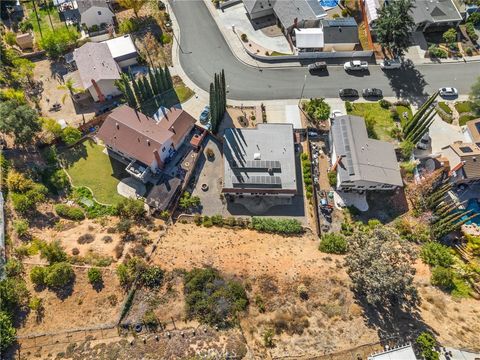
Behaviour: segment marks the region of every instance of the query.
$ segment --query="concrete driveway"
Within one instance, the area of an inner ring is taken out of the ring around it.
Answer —
[[[437,115],[434,121],[429,129],[429,133],[431,140],[432,152],[433,154],[441,152],[441,149],[451,144],[456,141],[468,141],[461,127],[449,124],[445,122]]]

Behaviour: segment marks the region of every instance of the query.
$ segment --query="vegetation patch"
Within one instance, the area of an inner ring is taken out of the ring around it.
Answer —
[[[453,113],[452,109],[450,108],[446,102],[438,102],[438,107],[445,113],[449,115],[452,115]]]
[[[462,126],[467,125],[465,124],[469,121],[477,118],[478,117],[470,114],[464,114],[459,117],[459,125]]]
[[[211,268],[201,269],[196,268],[185,274],[184,283],[184,287],[187,317],[192,318],[197,318],[200,322],[212,325],[217,325],[223,327],[227,327],[232,326],[237,318],[238,313],[245,310],[248,305],[248,301],[246,293],[242,285],[238,282],[230,280],[226,280],[221,277],[217,270]]]
[[[258,231],[272,233],[287,235],[294,235],[303,233],[303,228],[301,224],[298,220],[294,219],[278,219],[258,217],[252,217],[252,228]]]
[[[460,114],[464,113],[468,113],[473,111],[473,103],[469,101],[462,101],[460,102],[456,102],[454,106],[455,106],[455,108]]]
[[[302,171],[304,183],[305,184],[306,196],[309,201],[311,201],[313,194],[312,176],[311,169],[311,162],[308,157],[307,153],[302,153],[301,157]]]
[[[56,212],[58,216],[71,220],[75,220],[78,221],[85,219],[85,215],[83,211],[80,207],[65,205],[67,204],[57,204],[55,207],[55,212]]]
[[[319,250],[326,253],[343,254],[347,252],[348,248],[348,244],[346,239],[343,235],[336,233],[327,233],[322,236],[321,241],[319,246]]]

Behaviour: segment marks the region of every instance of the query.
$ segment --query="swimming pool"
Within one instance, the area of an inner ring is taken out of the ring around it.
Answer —
[[[336,7],[338,4],[339,3],[335,0],[319,0],[320,5],[326,10]]]
[[[472,224],[472,223],[480,226],[480,204],[478,200],[478,199],[473,198],[468,200],[466,210],[470,210],[473,212],[468,215],[467,215],[461,218],[465,219],[475,214],[479,214],[465,223],[468,225]]]

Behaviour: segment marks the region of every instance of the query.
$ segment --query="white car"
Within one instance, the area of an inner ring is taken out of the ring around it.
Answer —
[[[333,110],[331,113],[330,118],[333,119],[336,117],[341,116],[344,114],[339,110]]]
[[[444,97],[447,96],[447,97],[452,96],[457,96],[458,94],[458,92],[456,88],[450,87],[442,87],[444,88],[440,88],[439,91],[440,96]]]
[[[344,65],[344,70],[349,71],[354,71],[367,70],[368,68],[368,64],[366,61],[354,60],[352,61],[346,62]]]
[[[380,61],[379,66],[380,64],[381,69],[389,70],[390,69],[397,69],[401,68],[402,65],[400,60],[396,59],[391,60],[387,59],[383,59],[385,60]]]

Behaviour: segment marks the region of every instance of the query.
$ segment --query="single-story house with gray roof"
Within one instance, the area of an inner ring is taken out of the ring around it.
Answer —
[[[462,20],[462,16],[459,11],[453,0],[416,0],[414,3],[414,7],[412,10],[412,16],[416,26],[416,31],[439,31],[453,27],[457,27]]]
[[[387,142],[368,138],[365,120],[361,117],[349,115],[334,117],[329,136],[332,167],[331,170],[337,172],[337,190],[342,191],[391,190],[399,187],[403,187],[403,183],[395,152],[393,145]]]

